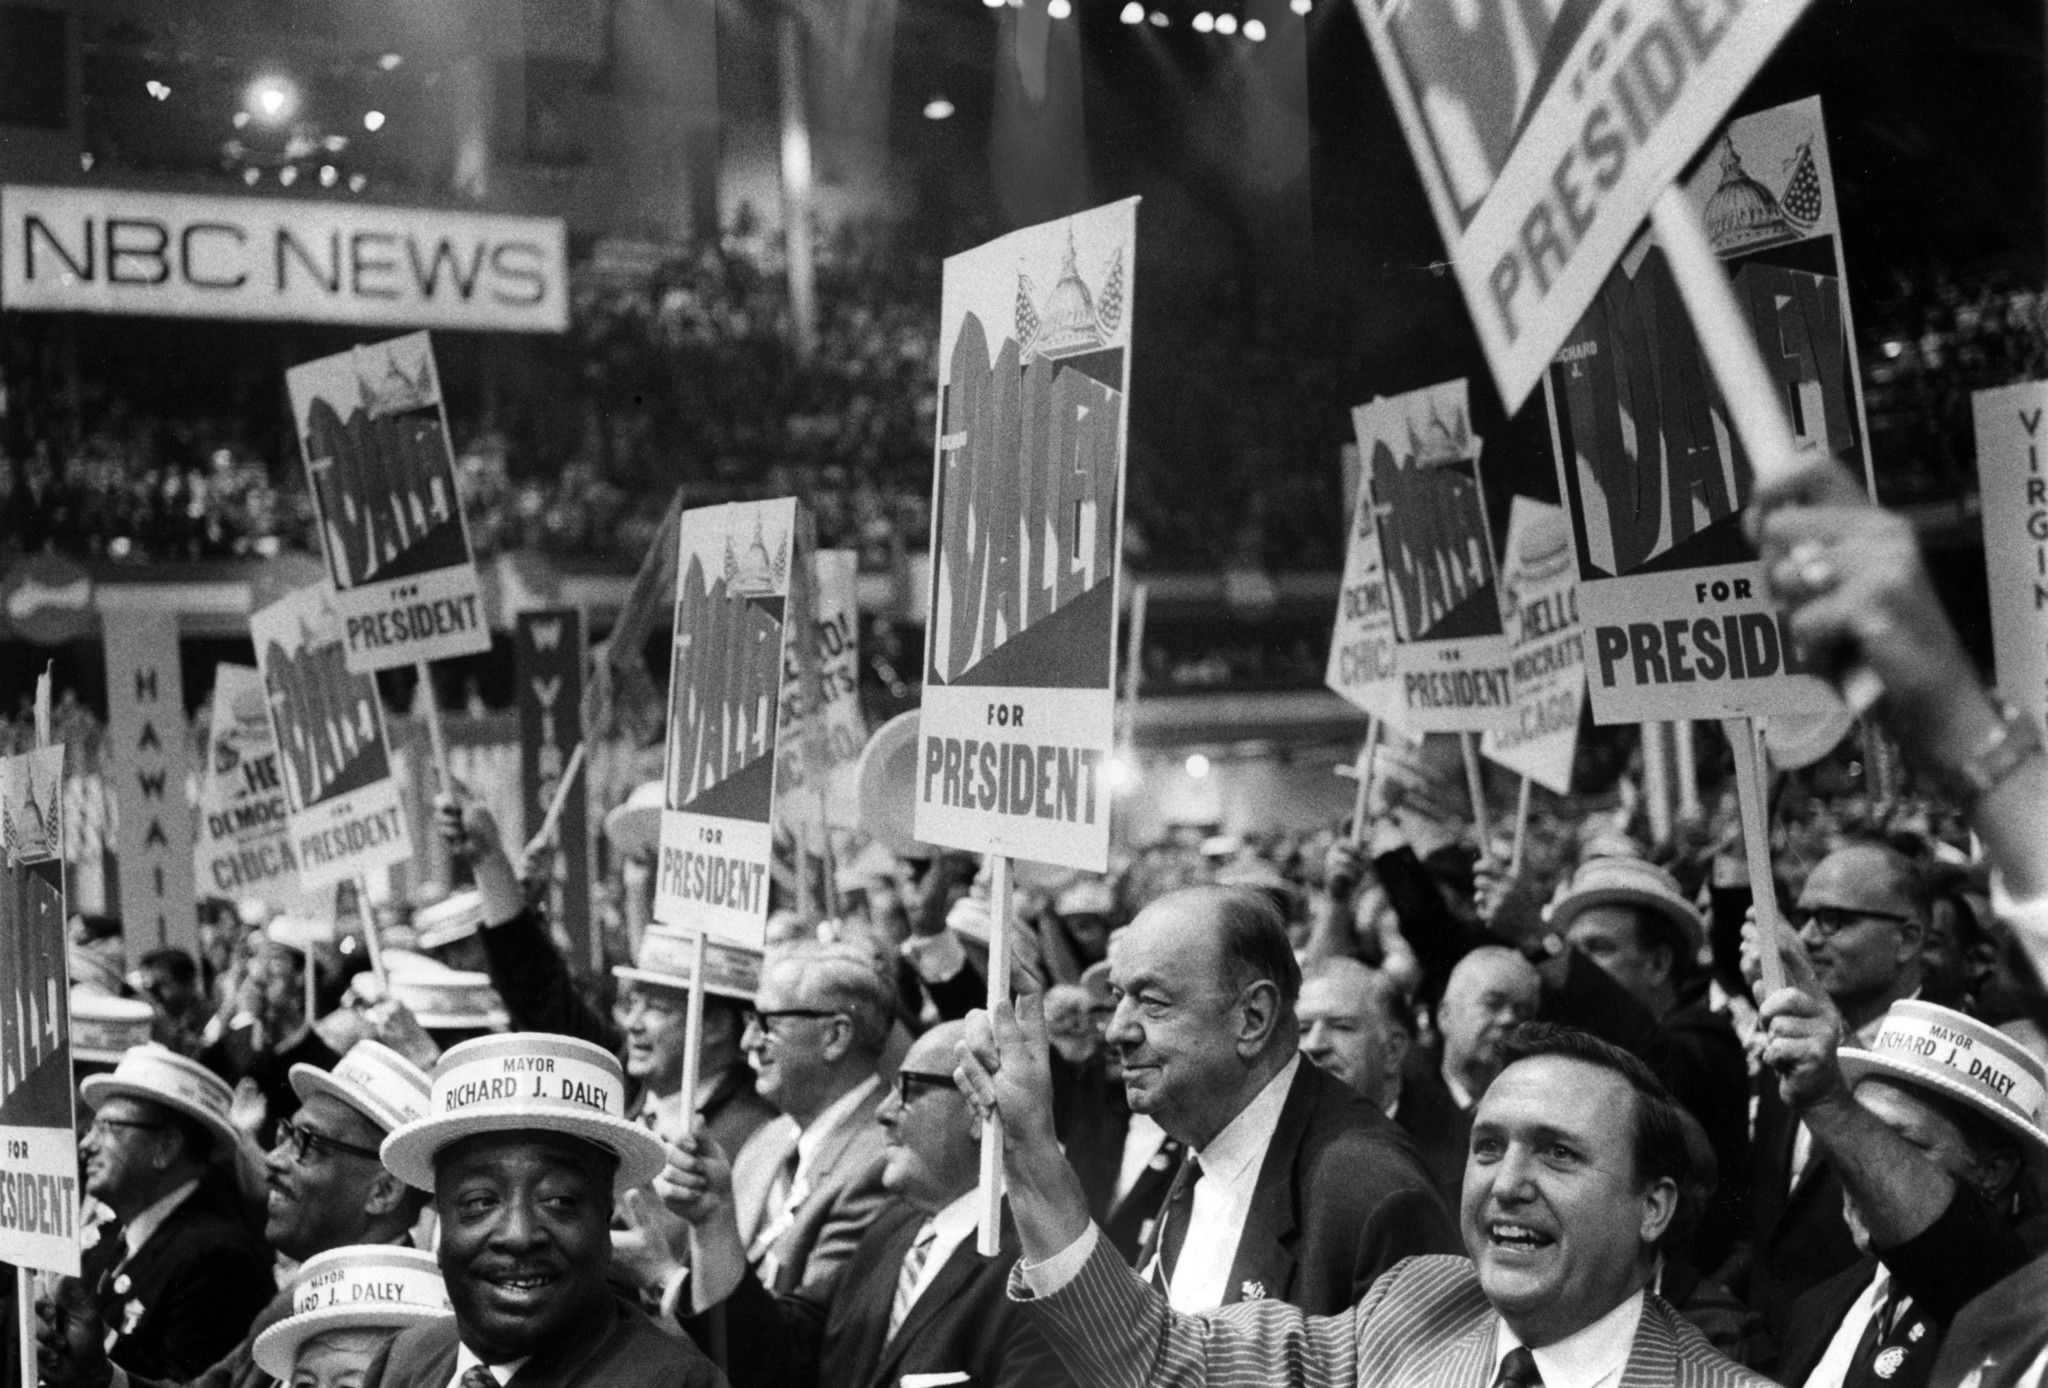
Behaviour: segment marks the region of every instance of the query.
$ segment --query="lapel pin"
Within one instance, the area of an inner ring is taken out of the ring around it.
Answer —
[[[1256,1280],[1247,1280],[1240,1285],[1241,1300],[1250,1301],[1264,1299],[1267,1294],[1263,1284]]]

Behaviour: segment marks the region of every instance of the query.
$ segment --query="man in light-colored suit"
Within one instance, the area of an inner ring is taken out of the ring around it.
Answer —
[[[1271,1298],[1246,1301],[1201,1318],[1177,1313],[1102,1242],[1052,1138],[1042,1019],[1035,999],[970,1018],[971,1038],[961,1049],[960,1080],[978,1105],[1003,1115],[1009,1191],[1025,1257],[1011,1285],[1076,1378],[1094,1385],[1238,1388],[1537,1388],[1762,1388],[1766,1381],[1723,1358],[1648,1287],[1678,1210],[1687,1161],[1682,1123],[1668,1093],[1640,1061],[1582,1032],[1532,1023],[1519,1028],[1504,1048],[1505,1065],[1478,1105],[1463,1192],[1462,1231],[1469,1255],[1409,1258],[1381,1276],[1359,1304],[1338,1315],[1316,1318]]]
[[[755,1009],[749,1014],[743,1041],[761,1095],[784,1115],[763,1127],[732,1157],[735,1211],[749,1262],[763,1286],[780,1295],[830,1278],[846,1260],[888,1197],[881,1181],[888,1139],[875,1118],[885,1094],[877,1069],[896,1006],[891,982],[877,973],[866,953],[843,946],[803,944],[779,948],[765,960]]]

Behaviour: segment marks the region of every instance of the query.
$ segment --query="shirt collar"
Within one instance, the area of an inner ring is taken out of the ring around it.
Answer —
[[[173,1189],[123,1224],[122,1235],[127,1257],[131,1258],[145,1246],[153,1235],[177,1208],[197,1190],[200,1180],[194,1178]]]
[[[525,1356],[518,1359],[496,1364],[487,1364],[465,1343],[458,1340],[457,1356],[453,1383],[458,1384],[469,1369],[481,1365],[487,1368],[501,1385],[508,1383],[531,1356]]]
[[[1473,1108],[1475,1100],[1468,1090],[1446,1064],[1440,1068],[1440,1073],[1446,1085],[1447,1090],[1457,1108],[1462,1112]]]
[[[806,1174],[817,1158],[817,1152],[833,1134],[880,1084],[879,1075],[871,1075],[828,1105],[810,1124],[802,1128],[797,1137],[798,1171]]]
[[[931,1216],[936,1245],[956,1244],[977,1229],[979,1221],[978,1187],[966,1192]]]
[[[1203,1176],[1234,1186],[1250,1166],[1262,1160],[1301,1060],[1298,1051],[1287,1063],[1215,1137],[1197,1153]]]
[[[1557,1342],[1531,1350],[1545,1388],[1595,1388],[1617,1381],[1630,1353],[1643,1310],[1644,1292],[1639,1289],[1599,1319]],[[1496,1370],[1508,1352],[1524,1343],[1504,1319],[1497,1319],[1494,1365]]]

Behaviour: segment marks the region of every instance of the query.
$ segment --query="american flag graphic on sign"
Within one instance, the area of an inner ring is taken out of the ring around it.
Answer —
[[[1820,220],[1823,209],[1823,194],[1809,140],[1801,143],[1794,164],[1793,172],[1781,200],[1781,208],[1788,220],[1803,232],[1809,230]]]

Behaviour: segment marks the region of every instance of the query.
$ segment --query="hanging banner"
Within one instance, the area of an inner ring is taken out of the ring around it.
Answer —
[[[1111,804],[1106,772],[1114,747],[1115,659],[1137,202],[1133,199],[1019,231],[946,261],[943,276],[940,398],[933,503],[931,593],[919,738],[915,833],[922,842],[1097,871],[1107,870]]]
[[[1806,7],[1809,0],[1743,5],[1733,0],[1586,0],[1582,3],[1442,3],[1438,0],[1355,0],[1507,409],[1513,414],[1539,379],[1664,190],[1677,178]]]
[[[1394,651],[1394,627],[1371,487],[1365,483],[1363,459],[1372,422],[1371,405],[1354,408],[1354,423],[1362,444],[1345,452],[1356,468],[1346,468],[1346,491],[1350,501],[1350,525],[1338,607],[1326,669],[1325,685],[1368,714],[1388,722],[1398,721],[1404,709]]]
[[[1972,393],[1996,681],[2001,694],[2040,723],[2048,722],[2048,475],[2043,474],[2042,453],[2048,449],[2048,434],[2043,431],[2044,412],[2048,412],[2048,382],[2029,382]]]
[[[1501,618],[1496,559],[1479,474],[1480,439],[1470,429],[1466,381],[1462,379],[1361,405],[1353,413],[1366,469],[1362,487],[1372,500],[1390,610],[1397,689],[1390,720],[1410,737],[1430,732],[1481,731],[1503,725],[1511,710],[1507,639]]]
[[[523,612],[516,618],[515,659],[520,746],[520,783],[523,802],[523,834],[536,833],[553,801],[570,757],[583,740],[584,644],[582,612],[574,607]],[[591,961],[591,871],[587,773],[581,773],[583,789],[572,789],[558,823],[548,919],[558,925],[567,946],[566,958]]]
[[[259,900],[279,912],[299,909],[303,900],[288,819],[282,765],[274,738],[261,674],[251,666],[216,665],[206,771],[201,779],[198,838],[195,847],[195,873],[201,894],[234,901]]]
[[[682,514],[678,530],[678,567],[666,752],[665,791],[654,902],[656,920],[750,949],[763,950],[768,909],[779,714],[785,664],[785,613],[792,594],[792,562],[800,560],[800,508],[793,498],[692,509]]]
[[[0,758],[0,1262],[79,1276],[79,1160],[71,1063],[64,878],[63,745]]]
[[[152,949],[176,946],[199,958],[192,852],[196,830],[186,788],[193,772],[188,717],[184,704],[176,622],[168,614],[115,609],[101,614],[108,694],[108,743],[114,772],[108,779],[116,800],[118,886],[126,952],[131,965]]]
[[[472,558],[457,487],[439,381],[427,333],[417,333],[306,363],[287,372],[287,383],[351,672],[364,673],[490,650],[491,643],[480,582]]]
[[[1545,382],[1562,495],[1572,519],[1593,717],[1598,724],[1828,712],[1840,705],[1830,685],[1803,667],[1741,527],[1752,473],[1660,249],[1647,235],[1631,249],[1566,343]],[[1870,483],[1867,437],[1831,175],[1819,101],[1808,99],[1737,120],[1723,134],[1687,194],[1697,203],[1758,342],[1778,345],[1763,358],[1784,393],[1797,442],[1851,461]]]
[[[339,618],[330,605],[326,585],[316,585],[289,595],[252,615],[251,630],[283,770],[287,815],[302,887],[311,890],[410,859],[412,847],[398,786],[392,772],[382,708],[374,677],[347,669]]]
[[[818,550],[813,557],[817,678],[815,707],[804,698],[795,639],[789,643],[776,776],[778,818],[787,825],[796,814],[817,814],[822,795],[824,818],[830,824],[853,829],[859,822],[853,770],[868,737],[859,699],[859,623],[857,601],[857,552],[850,550]]]
[[[1501,584],[1501,608],[1510,642],[1509,672],[1513,713],[1506,725],[1488,732],[1480,743],[1483,755],[1558,794],[1569,794],[1585,691],[1583,638],[1571,558],[1569,525],[1563,509],[1518,495],[1513,498]]]

